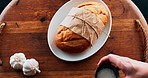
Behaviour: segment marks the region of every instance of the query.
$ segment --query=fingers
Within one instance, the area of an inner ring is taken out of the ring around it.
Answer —
[[[131,59],[127,57],[124,57],[112,54],[108,54],[110,55],[105,56],[102,58],[101,59],[98,64],[99,66],[103,64],[109,63],[113,63],[114,64],[125,73],[125,78],[144,78],[144,77],[141,76],[145,75],[145,78],[146,78],[148,78],[147,72],[148,70],[146,70],[148,66],[148,63],[145,63]]]
[[[110,54],[107,56],[109,57],[109,61],[114,64],[120,69],[122,70],[126,68],[125,67],[123,63],[124,60],[119,56],[118,55]]]
[[[131,65],[128,61],[124,59],[120,56],[112,54],[110,54],[106,56],[101,59],[98,64],[99,66],[103,64],[109,63],[113,63],[114,64],[120,69],[124,71],[126,71],[126,65],[130,67]]]
[[[110,62],[115,64],[119,64],[121,60],[120,56],[114,55],[115,54],[110,54],[106,56],[105,56],[102,58],[101,59],[98,64],[99,65],[101,65],[105,63],[106,65],[106,63],[110,63]]]
[[[109,58],[108,56],[105,56],[102,58],[101,59],[97,65],[100,66],[100,65],[110,63]]]
[[[126,74],[128,74],[126,75],[130,74],[135,71],[133,66],[131,62],[132,62],[132,59],[126,57],[122,57],[117,55],[111,54],[108,55],[104,57],[99,61],[98,65],[106,64],[107,63],[113,63],[114,64]]]

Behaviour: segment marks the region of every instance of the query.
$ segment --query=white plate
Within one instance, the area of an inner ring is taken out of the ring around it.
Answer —
[[[50,48],[54,55],[63,60],[68,61],[79,61],[87,58],[91,56],[97,52],[104,44],[106,41],[108,37],[107,35],[109,35],[111,30],[112,23],[112,19],[110,11],[106,4],[103,1],[99,0],[72,0],[68,2],[63,5],[55,14],[50,23],[48,31],[48,37],[47,35],[48,41],[48,43]],[[66,16],[69,12],[72,7],[75,7],[80,4],[85,2],[89,2],[87,1],[95,1],[100,3],[104,5],[108,11],[109,13],[109,19],[104,29],[104,30],[107,34],[106,36],[106,34],[102,32],[99,37],[95,44],[91,47],[86,50],[85,52],[73,54],[64,52],[58,48],[55,44],[54,39],[57,31],[60,25],[60,24],[62,21]]]

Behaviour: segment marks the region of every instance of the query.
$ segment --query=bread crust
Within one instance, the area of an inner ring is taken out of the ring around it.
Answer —
[[[55,40],[57,47],[66,52],[74,53],[78,53],[83,51],[89,47],[90,46],[90,42],[81,36],[75,33],[68,28],[64,26],[61,25],[59,28],[58,32],[57,32]]]
[[[83,3],[77,6],[79,8],[83,8],[93,13],[97,14],[100,19],[101,19],[104,24],[106,24],[108,20],[108,12],[104,5],[100,4],[102,3],[94,2],[86,2],[84,3]]]
[[[68,28],[64,26],[60,25],[60,26],[57,33],[55,38],[55,42],[58,48],[59,48],[65,52],[73,53],[77,53],[82,52],[87,49],[87,48],[91,46],[90,42],[81,36],[75,33]],[[83,8],[93,13],[96,13],[97,13],[97,14],[98,18],[100,18],[105,25],[108,19],[108,13],[106,9],[102,4],[95,2],[85,2],[87,3],[83,3],[77,6],[79,8]],[[97,11],[97,12],[96,11],[96,10],[93,9],[97,8]],[[92,7],[94,6],[99,6],[97,7]]]

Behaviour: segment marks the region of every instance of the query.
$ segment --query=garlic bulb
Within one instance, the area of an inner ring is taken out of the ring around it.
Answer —
[[[10,57],[10,63],[11,67],[12,67],[17,70],[19,70],[23,68],[23,64],[25,63],[26,59],[25,55],[22,53],[16,53]]]
[[[39,69],[39,63],[34,59],[27,59],[23,65],[23,71],[24,75],[28,76],[32,76],[36,74],[36,72],[40,73],[41,71]]]

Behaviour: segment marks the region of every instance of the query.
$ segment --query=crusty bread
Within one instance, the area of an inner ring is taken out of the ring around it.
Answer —
[[[93,13],[97,14],[97,16],[101,19],[104,24],[106,24],[108,20],[108,13],[107,9],[104,7],[105,6],[100,3],[94,2],[86,2],[84,3],[83,3],[77,6],[79,8],[83,8]]]
[[[60,25],[60,26],[56,35],[55,42],[57,46],[57,47],[66,52],[73,53],[77,53],[81,52],[85,50],[89,47],[91,46],[90,42],[81,36],[75,33],[68,28],[64,26]],[[93,13],[96,13],[99,19],[100,18],[104,24],[106,24],[106,23],[108,19],[108,13],[106,9],[102,4],[95,2],[85,2],[87,3],[83,3],[77,6],[79,8],[83,8]]]
[[[66,27],[61,25],[56,35],[56,38],[55,39],[57,47],[58,47],[62,50],[66,52],[77,53],[77,52],[81,52],[88,48],[90,45],[89,41],[88,41],[84,38],[79,35],[78,35]]]

